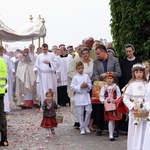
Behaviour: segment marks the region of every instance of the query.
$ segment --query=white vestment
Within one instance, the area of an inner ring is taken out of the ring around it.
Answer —
[[[7,85],[8,85],[7,89],[7,93],[5,93],[4,100],[4,111],[6,112],[10,112],[14,105],[13,98],[13,85],[14,77],[13,72],[15,72],[14,65],[12,61],[9,56],[8,56],[4,54],[3,54],[2,58],[5,60],[7,67]]]
[[[50,89],[53,89],[54,93],[54,98],[57,104],[57,82],[56,71],[59,67],[56,57],[57,56],[53,56],[55,55],[49,52],[45,53],[47,54],[43,53],[39,54],[37,57],[34,69],[34,71],[38,71],[39,81],[39,83],[40,91],[36,91],[41,94],[40,95],[41,105],[42,105],[45,98],[45,96],[46,92]],[[46,61],[44,60],[49,60],[50,62],[50,64],[46,64],[42,61]]]
[[[20,61],[19,62],[17,67],[16,76],[16,96],[18,100],[17,103],[19,106],[23,100],[25,104],[26,102],[24,101],[33,101],[34,104],[37,104],[35,103],[36,95],[36,77],[33,71],[33,68],[35,63],[33,61],[29,60],[22,60]]]
[[[146,126],[146,122],[147,122],[145,118],[141,118],[141,121],[136,125],[134,124],[135,118],[133,112],[133,108],[135,105],[136,104],[132,101],[135,101],[139,103],[142,101],[145,96],[147,88],[147,84],[142,80],[135,80],[134,82],[130,83],[129,84],[126,89],[124,95],[123,101],[128,108],[129,110],[129,116],[128,133],[127,146],[127,150],[142,150],[143,143],[144,139]]]
[[[29,56],[32,61],[35,62],[38,55],[36,54],[38,53],[30,53],[29,51]]]
[[[57,86],[63,86],[68,84],[68,78],[67,74],[68,66],[70,62],[73,58],[72,55],[69,54],[65,57],[57,56],[57,59],[60,67],[61,68],[57,69],[57,74],[58,82]]]
[[[143,146],[142,150],[149,150],[150,148],[150,81],[149,83],[148,87],[149,85],[147,92],[145,96],[145,105],[144,106],[149,113],[149,117],[148,115],[149,120],[147,122],[145,134],[143,145]]]

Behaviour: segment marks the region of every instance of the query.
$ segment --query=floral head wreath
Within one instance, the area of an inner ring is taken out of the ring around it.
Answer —
[[[132,68],[132,69],[136,68],[140,68],[145,69],[145,65],[143,64],[134,64]]]
[[[144,70],[145,69],[145,65],[143,64],[134,64],[132,67],[132,72],[138,69],[140,69]]]
[[[110,77],[108,76],[115,78],[114,74],[112,73],[114,72],[106,72],[105,75],[106,73],[105,77]]]

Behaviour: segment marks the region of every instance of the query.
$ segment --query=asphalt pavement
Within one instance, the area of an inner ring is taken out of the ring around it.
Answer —
[[[126,150],[127,140],[127,138],[125,134],[120,134],[118,138],[114,141],[113,142],[109,141],[108,136],[108,130],[104,131],[102,136],[96,136],[96,132],[91,132],[90,134],[80,135],[80,133],[79,129],[74,129],[73,127],[73,123],[71,115],[70,107],[65,106],[67,107],[61,107],[59,112],[57,113],[63,115],[63,122],[58,124],[58,127],[55,129],[56,135],[50,135],[50,138],[46,138],[46,133],[48,132],[44,129],[40,127],[40,124],[42,119],[42,115],[39,110],[38,108],[30,109],[23,109],[19,107],[17,107],[10,112],[7,116],[8,124],[8,136],[9,146],[7,147],[0,147],[0,150]]]

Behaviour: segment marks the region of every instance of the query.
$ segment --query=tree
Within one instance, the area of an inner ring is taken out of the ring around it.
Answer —
[[[140,55],[143,60],[148,59],[150,59],[150,1],[148,0],[110,0],[110,6],[112,19],[111,17],[111,25],[110,23],[114,47],[118,56],[123,58],[124,54],[124,48],[126,44],[132,44],[135,46],[136,52],[139,56]]]

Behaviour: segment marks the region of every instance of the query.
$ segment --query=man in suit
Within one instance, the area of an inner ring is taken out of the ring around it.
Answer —
[[[92,81],[103,81],[105,77],[106,74],[104,73],[109,72],[113,72],[113,73],[115,76],[115,82],[118,83],[118,82],[117,78],[121,76],[121,71],[118,58],[111,56],[110,57],[107,53],[106,47],[104,45],[101,45],[97,46],[95,50],[96,50],[97,59],[95,61],[94,59]],[[102,130],[104,129],[104,105],[102,104],[96,104],[96,120],[97,130],[96,135],[98,136],[102,134]]]

